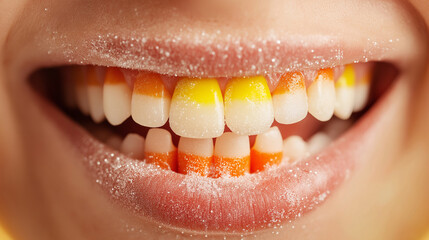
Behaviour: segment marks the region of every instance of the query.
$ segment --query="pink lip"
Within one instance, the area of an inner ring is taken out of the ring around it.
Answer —
[[[361,46],[347,46],[343,41],[332,36],[291,36],[280,38],[276,36],[267,36],[263,39],[243,39],[238,37],[229,39],[221,39],[211,36],[190,38],[192,40],[186,38],[158,39],[139,37],[125,37],[109,34],[105,36],[88,40],[86,46],[90,46],[90,55],[96,57],[91,62],[99,62],[105,65],[119,66],[125,68],[142,69],[168,75],[181,76],[208,77],[257,75],[307,69],[318,69],[342,65],[356,61],[365,61],[376,60],[382,55],[379,48],[375,48],[370,51]],[[371,52],[370,56],[365,52]]]
[[[388,110],[392,108],[389,103],[398,87],[397,81],[393,87],[347,132],[321,153],[289,166],[284,166],[257,174],[253,174],[238,178],[224,179],[214,179],[183,175],[163,170],[141,161],[131,159],[118,152],[112,150],[93,138],[79,126],[71,121],[45,100],[38,101],[60,131],[74,144],[95,183],[99,184],[114,200],[138,215],[169,226],[195,230],[236,232],[257,230],[297,218],[308,212],[317,208],[352,172],[359,160],[360,153],[369,151],[377,134],[376,129],[380,128]]]

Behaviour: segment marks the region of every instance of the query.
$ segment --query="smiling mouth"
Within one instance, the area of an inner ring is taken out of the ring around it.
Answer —
[[[256,230],[297,218],[322,203],[330,194],[350,173],[359,158],[357,153],[370,144],[370,132],[376,125],[374,115],[381,114],[381,110],[373,110],[389,87],[399,73],[393,64],[380,62],[369,62],[344,65],[328,68],[239,77],[215,77],[207,78],[170,76],[153,72],[101,66],[70,66],[42,69],[33,74],[30,81],[34,88],[75,121],[71,122],[50,105],[41,101],[48,114],[79,150],[92,178],[114,199],[140,215],[171,226],[195,230],[226,231],[241,231]]]
[[[122,69],[113,67],[78,66],[58,68],[47,71],[47,75],[57,74],[54,79],[62,91],[56,103],[82,126],[86,128],[92,135],[112,148],[132,158],[156,165],[160,168],[183,174],[195,174],[205,177],[237,177],[252,173],[256,173],[280,164],[289,165],[318,153],[344,132],[358,119],[369,102],[371,86],[374,71],[374,66],[384,68],[384,73],[391,71],[387,64],[361,63],[331,68],[271,74],[266,76],[201,78],[179,77],[158,74],[153,72]],[[47,77],[42,77],[46,82],[34,82],[41,86],[52,85]]]

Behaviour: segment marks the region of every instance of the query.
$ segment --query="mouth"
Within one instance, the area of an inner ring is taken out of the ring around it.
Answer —
[[[377,126],[377,119],[383,112],[383,105],[400,71],[392,64],[381,62],[353,63],[327,68],[251,76],[219,76],[210,78],[166,75],[150,71],[88,65],[63,66],[40,69],[31,75],[29,82],[41,98],[42,107],[77,149],[94,182],[107,192],[112,199],[138,215],[175,228],[208,231],[236,232],[262,229],[293,220],[314,209],[325,201],[343,181],[349,177],[360,159],[359,155],[370,147],[372,132]]]

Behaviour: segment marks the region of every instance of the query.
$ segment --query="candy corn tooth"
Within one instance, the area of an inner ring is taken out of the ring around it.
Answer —
[[[294,135],[287,138],[283,141],[283,153],[285,157],[289,163],[292,163],[307,156],[308,152],[308,150],[307,143],[299,136]]]
[[[177,170],[177,151],[175,147],[172,142],[172,138],[170,133],[166,129],[153,128],[148,131],[146,138],[145,145],[145,158],[146,162],[151,163],[157,165],[163,169],[169,169],[175,171]]]
[[[364,109],[368,101],[370,92],[371,76],[371,72],[366,72],[363,77],[357,80],[355,90],[354,108],[353,109],[354,112],[358,112]]]
[[[243,135],[254,135],[264,132],[269,129],[274,120],[273,106],[270,92],[264,77],[260,76],[255,77],[233,78],[227,84],[225,92],[225,117],[226,123],[233,133]]]
[[[131,116],[135,122],[141,125],[149,127],[159,127],[164,125],[168,119],[170,107],[170,95],[166,88],[165,88],[160,75],[155,73],[139,73],[135,80],[131,103]]]
[[[87,72],[87,87],[88,99],[90,115],[94,122],[98,123],[103,121],[105,117],[104,113],[103,104],[103,90],[102,79],[98,79],[100,74],[97,73],[97,71],[96,67],[90,66],[92,67],[88,67]]]
[[[210,168],[213,158],[213,141],[211,138],[205,139],[201,139],[189,138],[181,137],[179,141],[178,148],[178,172],[183,174],[196,173],[202,176],[208,176],[210,172]]]
[[[171,102],[170,111],[170,119],[169,121],[171,129],[179,136],[191,138],[211,138],[220,136],[224,130],[224,111],[222,95],[219,85],[216,79],[198,79],[184,78],[179,80],[175,88]]]
[[[281,133],[277,127],[272,127],[267,131],[261,134],[257,135],[254,145],[251,150],[251,172],[255,172],[262,171],[268,167],[275,165],[279,165],[281,163],[283,155],[283,141]]]
[[[214,151],[213,164],[214,170],[213,177],[230,176],[234,177],[243,175],[250,172],[250,149],[249,140],[248,136],[238,135],[234,133],[230,132],[226,132],[221,136],[216,139]]]
[[[280,123],[285,124],[290,124],[298,122],[305,118],[308,112],[308,103],[304,77],[302,73],[297,72],[295,73],[287,73],[282,76],[278,85],[273,93],[273,103],[275,120]]]
[[[104,111],[106,118],[110,124],[114,125],[118,125],[125,121],[130,115],[131,111],[131,92],[130,88],[126,82],[124,77],[122,73],[119,69],[115,68],[107,68],[106,73],[103,91],[103,103]]]
[[[313,154],[317,154],[318,153],[332,142],[332,139],[326,133],[322,132],[319,132],[315,134],[308,140],[308,149],[309,153]]]
[[[89,102],[88,97],[87,80],[88,82],[87,75],[87,68],[83,67],[73,67],[70,73],[72,76],[76,85],[75,87],[76,93],[77,106],[83,114],[88,115],[89,113]]]
[[[308,107],[309,113],[317,119],[321,121],[328,121],[332,116],[334,112],[335,104],[335,87],[333,77],[333,73],[332,69],[323,69],[318,71],[317,76],[307,90],[308,100]]]
[[[121,152],[131,157],[138,159],[143,159],[145,154],[144,153],[144,149],[145,141],[144,137],[143,137],[138,134],[133,133],[129,133],[124,139],[122,142],[120,149]]]
[[[349,118],[352,114],[355,102],[355,74],[353,65],[346,65],[343,74],[339,78],[335,84],[336,95],[335,110],[334,112],[337,117],[345,120]]]

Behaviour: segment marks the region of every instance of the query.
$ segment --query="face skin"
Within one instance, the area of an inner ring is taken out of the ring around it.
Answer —
[[[186,73],[180,66],[175,69],[171,65],[149,64],[122,56],[119,52],[108,58],[100,57],[104,50],[99,47],[92,53],[90,43],[99,44],[93,36],[113,34],[126,37],[142,32],[147,36],[164,38],[181,37],[183,44],[190,44],[190,39],[201,38],[201,31],[210,36],[223,29],[213,40],[219,41],[229,35],[251,39],[265,38],[275,31],[276,36],[303,36],[318,35],[339,36],[344,48],[368,43],[367,38],[380,43],[394,37],[401,37],[401,42],[391,46],[387,51],[374,47],[368,57],[374,60],[381,56],[397,64],[404,73],[403,81],[387,113],[391,120],[377,132],[373,151],[362,155],[364,164],[358,167],[351,178],[340,186],[321,207],[290,223],[284,223],[281,228],[265,230],[249,234],[249,238],[254,235],[261,239],[398,239],[416,239],[424,233],[429,223],[429,187],[428,160],[429,80],[427,61],[427,28],[425,24],[429,24],[429,7],[426,0],[404,1],[332,1],[332,6],[323,1],[210,1],[204,4],[199,1],[134,1],[92,0],[32,1],[1,1],[0,32],[0,113],[2,117],[0,130],[0,222],[9,233],[18,239],[86,239],[171,239],[175,237],[182,239],[206,235],[185,230],[169,228],[139,217],[111,201],[87,178],[86,171],[78,164],[72,145],[61,138],[40,110],[34,108],[30,98],[22,94],[29,73],[43,66],[66,65],[69,60],[73,63],[112,65],[166,72],[170,71]],[[201,66],[202,75],[218,75],[223,70]],[[351,50],[345,52],[344,59],[352,59],[357,55]],[[213,239],[223,239],[223,234],[208,235]],[[240,235],[229,235],[232,240]],[[183,58],[193,59],[183,53]]]

